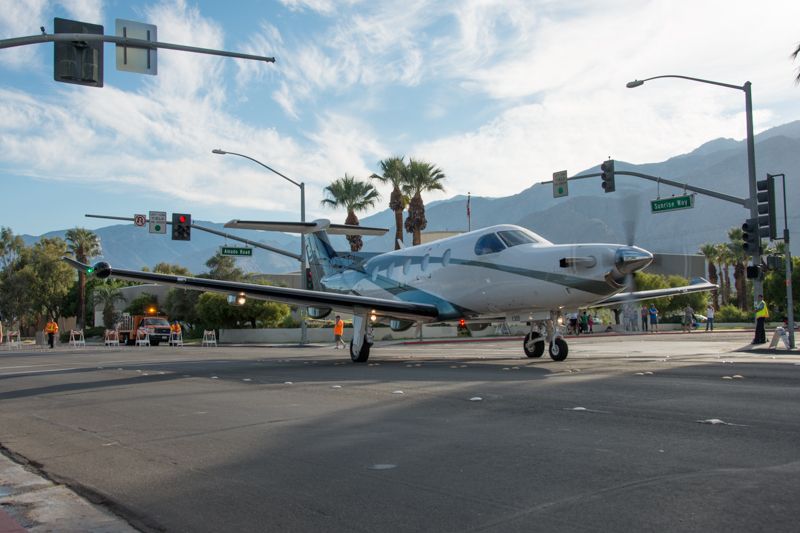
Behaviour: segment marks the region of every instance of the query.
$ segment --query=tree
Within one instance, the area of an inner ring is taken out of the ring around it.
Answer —
[[[109,280],[94,287],[92,294],[92,299],[93,305],[103,305],[103,322],[105,329],[113,329],[115,320],[115,304],[124,301],[124,297],[120,291],[118,285]]]
[[[172,264],[164,262],[160,262],[154,266],[152,272],[157,273],[168,274],[182,276],[186,276],[191,277],[192,275],[191,271],[187,268],[178,264]]]
[[[733,261],[733,257],[731,251],[727,245],[722,243],[716,245],[717,249],[717,256],[721,272],[720,283],[721,305],[724,306],[729,304],[731,291],[730,288],[729,267]]]
[[[163,308],[171,320],[176,320],[194,325],[197,321],[196,306],[199,298],[202,293],[193,290],[174,288],[169,291],[166,296]]]
[[[212,279],[234,281],[240,281],[244,279],[245,275],[243,271],[236,266],[235,257],[223,256],[219,251],[206,262],[206,266],[210,269],[207,276]]]
[[[379,193],[372,184],[358,180],[352,176],[345,174],[343,178],[339,178],[323,189],[328,197],[322,200],[321,205],[333,208],[344,207],[347,211],[347,217],[344,224],[353,225],[359,225],[359,220],[356,213],[364,211],[373,206],[380,197]],[[348,235],[347,239],[353,252],[360,250],[363,245],[362,237],[358,235]]]
[[[743,229],[735,227],[729,230],[728,234],[730,242],[727,244],[733,258],[734,270],[734,280],[737,296],[737,303],[740,309],[745,310],[749,309],[748,300],[749,302],[746,280],[746,271],[745,262],[748,256],[743,247],[743,243],[742,239]]]
[[[403,194],[402,190],[405,184],[406,170],[406,165],[404,161],[404,156],[394,156],[379,162],[379,166],[381,167],[382,175],[373,174],[371,178],[375,179],[385,184],[392,184],[392,190],[388,208],[394,212],[396,230],[394,242],[394,250],[400,249],[400,243],[403,242],[403,212],[408,202],[408,197]]]
[[[407,232],[413,235],[412,245],[419,245],[421,241],[421,233],[427,226],[424,204],[421,195],[425,192],[438,190],[444,191],[442,180],[446,177],[442,170],[427,162],[411,158],[406,168],[404,184],[404,192],[411,197],[408,207],[408,215],[404,225]]]
[[[800,53],[800,45],[799,43],[797,47],[792,54],[792,58],[793,60],[797,58]],[[796,83],[800,83],[800,69],[798,69],[798,73],[795,79]]]
[[[132,315],[145,315],[149,309],[154,308],[157,310],[159,305],[157,297],[154,295],[143,291],[140,295],[131,300],[125,310]]]
[[[18,257],[20,252],[25,246],[21,236],[15,236],[10,228],[6,227],[2,227],[0,230],[0,268],[4,270],[10,266],[14,260]]]
[[[23,268],[30,269],[31,273],[28,297],[34,314],[38,317],[42,315],[55,319],[60,318],[63,301],[74,279],[74,269],[60,259],[67,253],[67,245],[61,238],[43,238],[33,246],[30,257],[30,262]]]
[[[99,239],[95,233],[84,228],[75,227],[66,232],[66,238],[68,245],[69,252],[73,254],[76,260],[85,263],[92,257],[97,256],[100,252],[100,243]],[[78,295],[77,328],[82,330],[85,325],[86,307],[85,303],[86,299],[86,273],[79,269],[78,274],[79,285]]]
[[[788,309],[787,304],[785,265],[782,261],[782,267],[776,270],[768,272],[765,278],[763,286],[764,296],[767,303],[771,311],[775,313],[776,317],[783,316],[787,316]],[[793,305],[796,317],[800,317],[800,258],[792,258],[793,267],[792,278],[792,293]]]
[[[705,257],[708,264],[708,274],[710,282],[716,285],[719,281],[716,264],[718,256],[717,252],[717,248],[714,244],[706,243],[700,247],[700,251]],[[712,291],[711,302],[716,311],[719,307],[717,295],[717,291]]]

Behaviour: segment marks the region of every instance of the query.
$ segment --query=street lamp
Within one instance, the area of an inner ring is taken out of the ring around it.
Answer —
[[[662,75],[640,80],[635,80],[627,83],[625,87],[632,88],[639,87],[647,81],[663,78],[677,78],[730,88],[743,91],[745,94],[747,149],[748,166],[750,217],[758,219],[756,175],[752,110],[751,82],[747,81],[741,86],[681,75]],[[762,291],[762,281],[760,276],[753,280],[754,292],[754,300]],[[753,265],[761,266],[761,255],[760,246],[757,246],[753,256]]]
[[[265,164],[247,155],[222,150],[217,148],[212,150],[212,154],[223,155],[233,155],[245,158],[263,167],[296,186],[300,189],[301,217],[301,222],[305,222],[305,186],[304,182],[298,182],[288,177]],[[301,280],[305,279],[307,266],[307,259],[305,241],[305,234],[301,233],[301,252],[300,256],[301,268]],[[301,339],[300,344],[304,345],[308,343],[307,328],[303,308],[301,308]]]

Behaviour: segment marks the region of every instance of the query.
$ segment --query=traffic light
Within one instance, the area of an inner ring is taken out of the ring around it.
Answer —
[[[601,178],[602,180],[602,187],[606,193],[613,192],[615,191],[615,179],[614,160],[610,159],[602,163],[600,168],[602,172]]]
[[[178,240],[189,241],[191,238],[191,214],[173,213],[172,218],[172,240]]]
[[[103,87],[103,41],[72,41],[54,42],[54,81],[98,87]],[[103,34],[104,30],[103,26],[99,25],[59,18],[54,18],[54,33]]]
[[[756,182],[757,190],[757,203],[758,217],[759,237],[769,237],[771,241],[777,239],[775,195],[774,177],[768,174],[767,179]]]
[[[757,219],[750,218],[742,226],[743,233],[742,236],[742,246],[745,252],[751,255],[755,254],[759,249],[760,245],[760,239]]]
[[[306,289],[309,290],[314,290],[314,287],[312,273],[311,268],[306,268]]]

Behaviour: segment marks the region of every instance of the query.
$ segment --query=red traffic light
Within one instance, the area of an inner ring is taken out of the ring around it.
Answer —
[[[185,223],[186,221],[186,216],[184,215],[180,215],[178,218],[179,222],[181,223]]]

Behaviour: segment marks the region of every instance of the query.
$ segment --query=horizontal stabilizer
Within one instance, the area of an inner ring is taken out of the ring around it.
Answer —
[[[388,228],[378,228],[355,225],[333,224],[328,219],[319,219],[312,222],[291,222],[269,221],[255,221],[234,219],[225,224],[226,228],[248,229],[266,231],[273,231],[289,233],[308,234],[320,231],[325,231],[329,234],[342,235],[362,235],[377,236],[382,235],[388,232]]]

